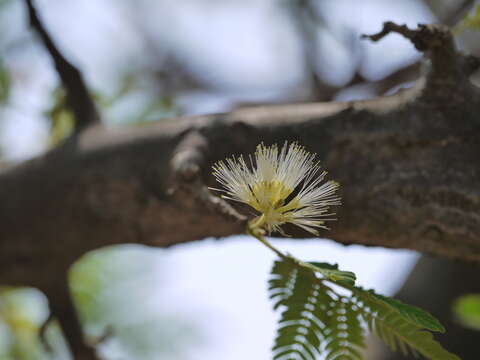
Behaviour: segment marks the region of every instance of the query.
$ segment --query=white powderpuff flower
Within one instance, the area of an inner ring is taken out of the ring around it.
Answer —
[[[216,163],[213,167],[213,174],[219,183],[223,185],[224,198],[248,204],[259,213],[258,217],[251,223],[253,227],[264,229],[270,233],[276,231],[282,233],[281,224],[290,223],[318,236],[317,228],[326,228],[325,221],[331,220],[329,210],[330,206],[340,205],[340,197],[336,194],[339,184],[334,181],[324,181],[326,172],[321,170],[320,166],[314,154],[307,152],[304,147],[296,143],[285,143],[279,152],[277,145],[267,146],[259,144],[253,157],[249,157],[249,165],[242,156],[234,157]]]

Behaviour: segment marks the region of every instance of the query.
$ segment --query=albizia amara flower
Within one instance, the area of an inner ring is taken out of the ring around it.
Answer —
[[[301,146],[296,143],[285,143],[279,152],[277,145],[267,146],[259,144],[252,159],[251,155],[248,166],[242,156],[237,158],[233,157],[217,163],[213,166],[213,174],[219,183],[223,184],[224,198],[241,202],[250,206],[259,213],[258,217],[252,222],[253,226],[264,229],[270,233],[276,231],[283,233],[280,226],[286,223],[294,224],[313,234],[318,235],[317,228],[326,228],[325,221],[330,220],[329,207],[335,205],[340,205],[340,199],[336,193],[339,186],[335,181],[324,181],[326,172],[322,171],[315,155],[308,152]]]

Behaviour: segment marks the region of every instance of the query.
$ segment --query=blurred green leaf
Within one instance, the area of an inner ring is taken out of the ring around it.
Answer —
[[[453,29],[454,33],[458,35],[461,32],[467,29],[478,30],[480,30],[480,4],[475,7],[475,10],[471,13],[467,14],[463,20],[459,22],[459,24]]]
[[[156,82],[150,77],[140,72],[127,72],[120,78],[120,82],[115,92],[109,96],[99,92],[94,92],[94,99],[105,111],[107,121],[117,124],[126,124],[140,126],[166,118],[178,116],[181,112],[174,96],[158,89]]]
[[[10,92],[11,81],[10,76],[8,70],[4,65],[2,61],[0,59],[0,104],[4,103],[8,100]]]
[[[459,297],[453,304],[453,309],[454,313],[459,321],[465,326],[476,330],[480,330],[480,294],[470,294]]]
[[[365,330],[361,322],[395,351],[401,350],[406,356],[409,352],[413,355],[418,353],[431,360],[460,360],[460,358],[444,349],[427,330],[444,331],[443,326],[427,312],[394,299],[351,285],[354,280],[354,274],[338,270],[338,266],[325,263],[303,263],[297,259],[288,256],[274,262],[269,283],[270,298],[274,301],[274,309],[282,308],[277,335],[273,349],[273,358],[278,360],[289,358],[315,359],[317,355],[326,355],[324,359],[362,359],[361,351],[365,346],[364,336]],[[324,280],[331,281],[333,276],[336,284],[351,292],[350,298],[339,293]],[[315,273],[320,273],[324,278],[317,277]]]
[[[177,314],[173,317],[163,308],[152,301],[159,290],[158,273],[154,270],[158,267],[160,250],[138,245],[117,245],[93,251],[84,256],[72,266],[69,275],[70,284],[74,301],[86,333],[87,340],[93,343],[101,341],[102,345],[114,347],[128,359],[142,359],[177,358],[188,349],[188,345],[195,340],[197,332],[194,320]]]
[[[53,92],[53,103],[51,108],[46,112],[46,116],[50,119],[51,126],[50,131],[49,144],[53,147],[59,144],[59,143],[73,132],[75,124],[75,120],[73,114],[67,106],[66,103],[66,95],[64,89],[61,87],[57,87]]]
[[[5,359],[26,360],[33,360],[46,359],[46,354],[39,340],[39,332],[41,327],[48,315],[48,309],[46,299],[38,290],[31,288],[3,287],[0,290],[0,321],[4,323],[10,336],[9,347],[6,352]]]

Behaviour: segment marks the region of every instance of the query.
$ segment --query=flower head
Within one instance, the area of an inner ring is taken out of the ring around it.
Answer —
[[[324,224],[328,218],[330,205],[340,205],[340,199],[336,194],[339,184],[333,181],[323,182],[326,172],[320,170],[320,166],[315,158],[315,154],[308,153],[305,148],[295,143],[285,143],[280,151],[276,145],[266,146],[262,144],[258,145],[253,158],[250,157],[249,166],[241,155],[237,158],[233,157],[217,163],[213,166],[213,174],[219,183],[223,185],[226,198],[247,204],[256,210],[259,214],[252,224],[269,232],[276,231],[282,233],[281,225],[287,223],[296,225],[313,234],[318,235],[317,228],[326,228]]]

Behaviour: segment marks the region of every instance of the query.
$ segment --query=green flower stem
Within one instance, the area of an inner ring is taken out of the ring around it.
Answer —
[[[261,242],[261,243],[272,251],[283,260],[290,260],[294,266],[303,269],[309,269],[313,274],[317,273],[315,267],[308,263],[304,262],[297,258],[291,255],[286,255],[276,248],[269,242],[264,238],[265,230],[262,228],[266,220],[264,214],[250,221],[247,226],[246,233],[254,237]],[[339,283],[333,280],[326,278],[318,279],[315,275],[315,280],[319,285],[324,287],[323,281],[327,281],[338,286],[342,287],[348,290],[353,293],[354,291],[354,287]]]
[[[258,240],[265,246],[271,250],[281,258],[284,259],[290,258],[289,257],[276,248],[269,242],[265,239],[263,235],[264,231],[261,227],[263,220],[263,215],[256,219],[255,219],[248,224],[247,229],[247,234],[248,234],[254,237]]]

